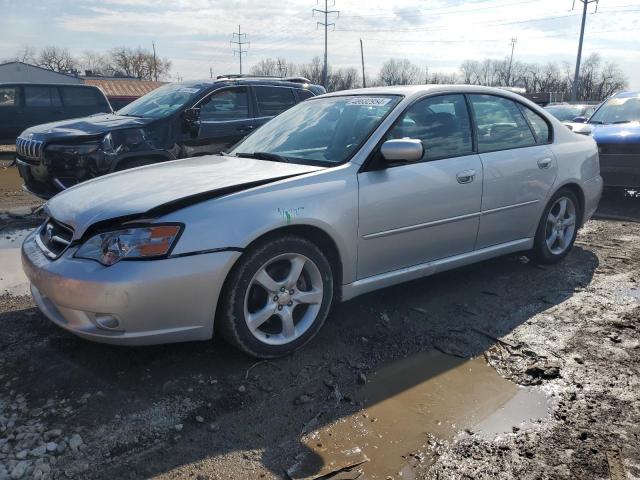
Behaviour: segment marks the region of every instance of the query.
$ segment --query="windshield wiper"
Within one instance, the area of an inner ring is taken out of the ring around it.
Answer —
[[[612,124],[618,124],[631,123],[631,120],[622,120],[624,121],[620,121],[612,122]]]
[[[588,121],[588,123],[595,124],[600,124],[600,125],[604,123],[601,121],[593,120],[595,121]]]
[[[289,159],[287,157],[280,155],[268,152],[254,152],[250,153],[246,152],[239,152],[234,154],[236,155],[234,156],[241,157],[257,159],[272,161],[284,163],[289,163]]]

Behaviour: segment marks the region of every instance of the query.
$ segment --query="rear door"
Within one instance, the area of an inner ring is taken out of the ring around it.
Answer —
[[[252,89],[254,93],[257,108],[256,117],[256,126],[261,126],[275,116],[281,113],[296,104],[297,100],[292,88],[280,86],[253,86]]]
[[[555,156],[548,146],[550,139],[550,127],[542,117],[525,106],[507,98],[490,95],[469,95],[475,121],[479,155],[483,163],[484,176],[481,217],[476,248],[479,249],[506,242],[528,238],[532,236],[538,223],[542,204],[555,180],[558,168]]]
[[[21,86],[7,85],[0,85],[0,140],[14,142],[16,138],[24,129],[25,122],[23,102],[23,94]]]
[[[53,86],[29,85],[24,85],[25,122],[27,127],[56,121],[64,118],[62,103],[59,92],[57,87]]]
[[[111,111],[111,107],[106,104],[104,96],[95,88],[64,86],[59,86],[64,107],[64,111],[63,116],[65,119],[82,117],[98,113],[107,113]]]
[[[207,96],[196,105],[200,108],[200,126],[198,135],[194,137],[187,135],[183,143],[186,156],[194,156],[204,154],[214,154],[228,149],[252,131],[255,125],[249,99],[249,92],[246,86],[221,88]]]
[[[359,189],[359,217],[358,274],[359,279],[472,251],[478,230],[482,191],[482,165],[479,157],[473,150],[471,122],[464,95],[457,94],[429,97],[419,101],[407,109],[384,139],[409,138],[422,140],[425,152],[421,160],[410,164],[404,163],[362,172],[358,175]]]

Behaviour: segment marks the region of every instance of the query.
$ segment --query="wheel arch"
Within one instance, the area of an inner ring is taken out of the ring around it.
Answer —
[[[586,199],[585,194],[582,188],[578,183],[573,181],[569,181],[561,185],[553,192],[552,196],[562,189],[567,189],[573,192],[578,200],[580,212],[580,216],[578,224],[579,228],[583,226],[583,222],[585,214]]]

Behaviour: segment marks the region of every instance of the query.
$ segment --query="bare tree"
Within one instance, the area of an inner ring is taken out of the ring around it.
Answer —
[[[71,54],[67,48],[65,48],[54,46],[47,46],[41,50],[37,57],[37,62],[38,66],[57,72],[73,72],[77,67],[77,61]]]
[[[16,53],[12,60],[25,63],[34,64],[36,63],[36,56],[37,52],[35,48],[31,46],[27,45],[23,45]]]
[[[113,74],[148,80],[153,80],[157,74],[157,78],[164,78],[168,77],[171,69],[171,61],[167,59],[155,58],[152,52],[141,48],[133,49],[126,47],[118,47],[109,51],[107,58],[108,65]]]
[[[249,70],[252,75],[280,77],[293,76],[297,70],[297,66],[291,63],[287,62],[287,60],[283,58],[267,58],[260,61]]]
[[[318,84],[322,84],[323,76],[323,62],[320,57],[317,56],[312,59],[311,63],[307,64],[300,65],[298,69],[300,75],[308,79],[313,83]],[[331,74],[331,69],[332,68],[328,67],[328,76],[332,75]]]
[[[112,73],[109,65],[109,59],[101,53],[89,50],[85,50],[82,54],[79,60],[79,66],[87,72],[98,75],[109,75]]]
[[[412,63],[407,59],[393,59],[393,58],[386,61],[382,66],[379,73],[379,82],[383,85],[407,85],[414,84],[419,80],[420,72],[420,68]]]

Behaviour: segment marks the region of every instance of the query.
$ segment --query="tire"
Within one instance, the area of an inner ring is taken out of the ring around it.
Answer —
[[[531,259],[540,264],[552,264],[558,262],[568,255],[575,241],[582,216],[579,202],[573,191],[563,188],[554,194],[544,210],[537,229],[534,241],[534,246],[530,253]]]
[[[143,158],[136,158],[138,159],[125,160],[119,163],[116,167],[114,171],[121,171],[138,167],[159,163],[159,161],[155,159]]]
[[[276,239],[259,243],[244,253],[230,273],[222,290],[216,323],[217,331],[230,343],[246,353],[259,358],[274,358],[290,354],[300,348],[312,339],[324,324],[333,300],[334,284],[331,265],[323,253],[313,242],[299,236],[287,235]]]

